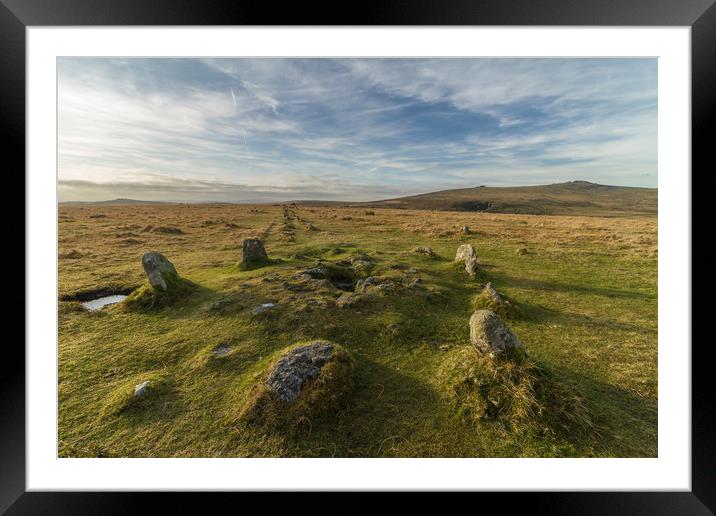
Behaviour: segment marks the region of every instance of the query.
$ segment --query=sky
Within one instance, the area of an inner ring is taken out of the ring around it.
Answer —
[[[605,59],[537,58],[339,59],[58,58],[58,188],[60,201],[92,201],[119,198],[189,202],[274,202],[292,200],[376,200],[452,188],[531,185],[580,180],[613,185],[657,187],[657,60],[636,58]]]

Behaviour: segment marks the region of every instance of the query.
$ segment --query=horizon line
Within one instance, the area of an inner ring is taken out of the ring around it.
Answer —
[[[536,188],[549,186],[575,184],[579,183],[605,187],[642,189],[651,190],[658,190],[658,185],[654,187],[601,184],[586,180],[572,180],[545,184],[529,185],[497,186],[481,185],[428,191],[420,193],[363,201],[340,199],[336,200],[324,199],[303,199],[252,201],[240,201],[200,200],[196,201],[182,200],[162,200],[121,197],[99,200],[58,200],[56,204],[66,204],[79,203],[90,204],[105,203],[115,201],[128,201],[163,204],[219,204],[256,205],[316,202],[334,203],[363,204],[383,202],[456,190],[461,190],[485,188],[505,189],[518,188]]]

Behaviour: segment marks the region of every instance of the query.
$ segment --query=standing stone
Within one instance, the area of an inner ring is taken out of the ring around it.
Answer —
[[[463,234],[467,235],[471,234],[471,232],[470,228],[466,225],[464,227],[463,225],[462,232]]]
[[[465,260],[465,270],[468,274],[468,275],[472,276],[476,275],[477,271],[477,260],[475,254],[468,256]]]
[[[260,267],[269,263],[268,257],[262,242],[258,239],[248,239],[243,241],[243,256],[241,264],[241,268],[246,270]]]
[[[495,313],[489,310],[477,310],[472,315],[469,321],[470,335],[470,339],[473,345],[480,353],[484,353],[492,355],[499,355],[507,351],[517,350],[524,351],[521,342]]]
[[[143,255],[141,260],[143,268],[150,284],[154,290],[167,291],[170,285],[178,283],[179,277],[174,265],[165,257],[161,254],[156,252],[151,252]]]
[[[454,261],[456,262],[460,261],[464,261],[465,265],[465,270],[470,276],[474,276],[477,272],[477,261],[476,254],[474,248],[471,244],[462,244],[458,249]]]

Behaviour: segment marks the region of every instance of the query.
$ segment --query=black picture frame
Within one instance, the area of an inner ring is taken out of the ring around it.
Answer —
[[[599,26],[691,26],[692,55],[692,172],[699,169],[702,177],[711,173],[713,145],[709,136],[713,132],[716,97],[716,8],[713,0],[508,0],[499,1],[435,0],[379,2],[363,1],[352,9],[339,3],[323,4],[182,0],[0,0],[0,128],[6,161],[9,156],[17,169],[25,166],[25,64],[26,26],[208,25],[514,25]],[[716,445],[714,441],[716,420],[710,376],[709,343],[692,346],[692,492],[479,493],[509,507],[526,506],[532,511],[559,514],[712,514],[716,509]],[[186,510],[191,506],[186,493],[75,493],[25,492],[25,357],[22,348],[8,341],[5,345],[0,388],[0,512],[11,514],[130,514],[151,511],[151,502],[159,502],[167,513],[173,505]],[[228,494],[202,497],[201,505],[206,512],[208,503],[225,503]]]

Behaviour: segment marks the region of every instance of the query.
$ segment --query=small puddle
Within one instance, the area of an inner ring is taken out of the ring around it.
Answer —
[[[95,311],[99,310],[105,306],[118,303],[127,298],[127,295],[109,295],[111,296],[100,297],[100,298],[88,301],[82,303],[82,306],[89,311]]]

